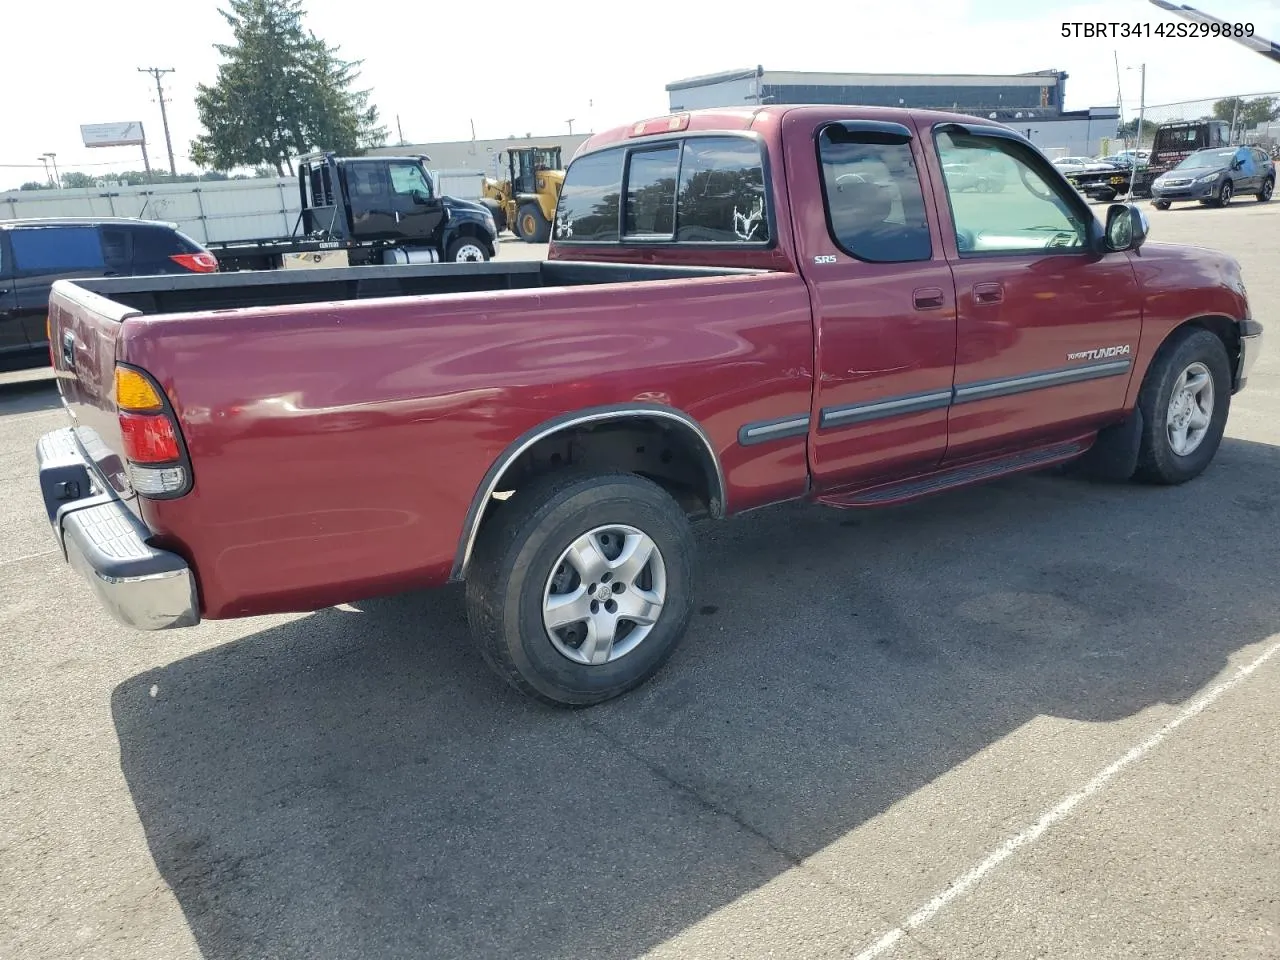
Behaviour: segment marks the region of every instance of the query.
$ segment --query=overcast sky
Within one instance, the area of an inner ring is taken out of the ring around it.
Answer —
[[[1010,0],[811,0],[767,5],[768,20],[748,14],[757,4],[661,0],[613,4],[592,0],[393,3],[307,0],[307,24],[351,59],[364,59],[363,77],[396,142],[396,115],[410,143],[470,138],[472,120],[479,138],[566,132],[599,129],[667,112],[666,83],[686,77],[761,64],[772,70],[928,73],[1015,73],[1054,68],[1069,72],[1066,107],[1075,109],[1116,103],[1116,54],[1122,68],[1146,62],[1148,104],[1280,90],[1280,66],[1230,41],[1218,39],[1070,39],[1060,36],[1063,21],[1120,20],[1151,22],[1173,19],[1145,0],[1098,2]],[[199,131],[193,100],[196,83],[214,81],[219,58],[212,44],[231,38],[214,0],[4,0],[0,86],[5,92],[0,143],[0,188],[43,176],[39,155],[53,150],[61,171],[105,172],[141,167],[137,148],[85,149],[80,141],[79,124],[139,120],[145,123],[153,167],[168,166],[153,80],[137,67],[174,67],[166,77],[169,119],[179,171],[192,170],[188,144]],[[1233,21],[1252,22],[1261,36],[1280,40],[1280,5],[1274,0],[1199,0],[1191,5]],[[1121,69],[1126,113],[1138,103],[1138,71]]]

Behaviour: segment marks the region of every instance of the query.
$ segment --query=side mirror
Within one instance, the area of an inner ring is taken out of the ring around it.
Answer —
[[[1113,204],[1108,208],[1105,231],[1105,247],[1108,252],[1117,252],[1140,249],[1149,232],[1149,223],[1145,214],[1141,209],[1131,204]]]
[[[413,202],[417,205],[425,205],[429,203],[431,198],[425,191],[419,190],[414,190],[411,195]]]

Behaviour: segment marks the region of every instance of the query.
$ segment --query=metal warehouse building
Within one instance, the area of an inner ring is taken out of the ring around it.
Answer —
[[[1095,107],[1088,110],[1064,111],[1063,106],[1067,73],[1055,69],[1014,75],[941,75],[875,74],[769,71],[759,66],[676,81],[666,86],[672,112],[702,108],[766,104],[810,103],[887,106],[954,111],[993,119],[1017,129],[1051,155],[1098,155],[1104,139],[1115,137],[1120,115],[1115,107]]]

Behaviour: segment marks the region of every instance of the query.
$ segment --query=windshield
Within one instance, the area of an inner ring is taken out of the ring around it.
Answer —
[[[1187,157],[1173,168],[1179,170],[1188,169],[1211,168],[1228,166],[1237,151],[1233,148],[1207,151],[1195,153]]]

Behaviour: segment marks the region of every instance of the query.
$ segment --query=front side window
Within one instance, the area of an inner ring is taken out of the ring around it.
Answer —
[[[407,163],[394,163],[389,165],[389,169],[392,192],[399,195],[408,196],[419,194],[429,197],[432,195],[431,185],[419,165]]]
[[[1041,250],[1069,252],[1086,250],[1088,243],[1087,222],[1064,191],[1041,175],[1032,161],[1032,151],[1017,142],[997,137],[977,137],[960,132],[940,131],[936,141],[961,254],[1020,253]]]
[[[679,167],[679,146],[673,145],[657,149],[632,152],[630,157],[627,181],[626,212],[624,232],[627,236],[670,238],[674,235],[676,184]]]
[[[911,262],[931,259],[932,247],[921,182],[909,143],[893,135],[845,130],[844,126],[834,125],[823,130],[819,138],[819,152],[830,233],[838,246],[853,257],[870,262]]]
[[[50,273],[101,269],[104,265],[103,252],[98,230],[93,226],[77,227],[16,228],[10,234],[15,271],[19,272]]]

